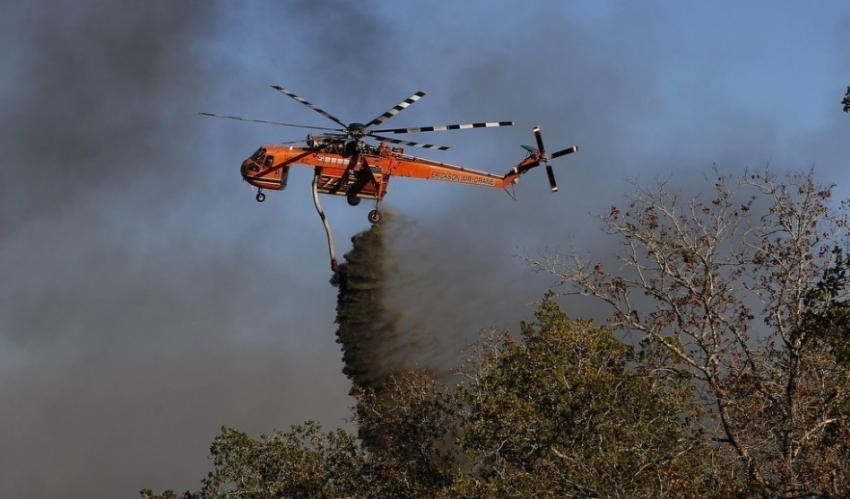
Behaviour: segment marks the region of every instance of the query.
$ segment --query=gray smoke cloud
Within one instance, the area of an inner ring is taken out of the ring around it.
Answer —
[[[603,213],[622,200],[624,175],[671,176],[684,186],[715,163],[727,171],[770,164],[779,171],[815,166],[824,182],[844,182],[849,123],[838,104],[846,86],[846,70],[833,70],[834,83],[801,78],[824,67],[846,68],[850,14],[841,3],[823,4],[828,16],[794,8],[780,27],[734,5],[689,11],[653,3],[615,6],[439,3],[433,8],[337,1],[251,2],[150,2],[130,6],[95,0],[71,3],[48,0],[35,3],[4,3],[0,20],[3,112],[0,119],[0,421],[0,477],[8,496],[128,497],[141,488],[195,489],[209,467],[205,449],[223,423],[257,434],[313,418],[340,427],[351,403],[341,347],[334,341],[336,290],[328,284],[325,238],[308,196],[310,173],[293,171],[287,191],[258,205],[236,176],[239,163],[262,143],[303,138],[289,130],[209,120],[195,114],[204,111],[324,126],[328,121],[267,87],[282,84],[345,121],[367,121],[421,88],[430,94],[391,121],[396,127],[514,119],[516,128],[428,135],[427,141],[456,147],[446,155],[414,153],[503,174],[523,156],[518,144],[533,144],[531,126],[540,125],[549,150],[579,144],[580,152],[554,162],[561,192],[549,196],[544,172],[533,171],[517,186],[518,202],[485,188],[393,179],[385,206],[398,212],[385,241],[386,304],[400,332],[382,350],[397,365],[450,369],[481,327],[511,327],[532,315],[534,302],[552,282],[544,275],[531,273],[516,255],[572,246],[603,261],[615,251],[589,213]],[[323,201],[341,252],[350,250],[349,239],[367,227],[365,206],[353,209],[334,197]],[[815,32],[822,51],[795,55],[793,66],[782,53]],[[565,300],[571,314],[603,318],[606,312]],[[771,30],[741,45],[739,38],[756,26]],[[799,82],[797,91],[780,90],[788,80]]]
[[[263,139],[249,138],[250,130],[213,132],[197,113],[219,103],[237,79],[221,73],[242,68],[242,60],[220,44],[240,22],[238,8],[223,3],[154,1],[132,6],[91,0],[72,4],[57,1],[3,5],[0,40],[7,49],[0,56],[5,80],[0,86],[4,109],[0,124],[0,282],[0,426],[0,477],[6,495],[22,497],[129,497],[143,487],[193,489],[206,472],[208,446],[222,424],[257,433],[315,418],[331,427],[344,426],[351,404],[333,331],[333,294],[326,291],[326,278],[299,271],[288,262],[310,250],[289,241],[286,218],[258,217],[245,189],[236,192],[238,163]],[[373,43],[383,38],[365,11],[342,2],[299,2],[273,11],[295,33],[318,40],[303,22],[312,18],[314,8],[332,10],[327,26],[341,38],[362,30]],[[312,47],[305,42],[278,56],[293,65],[305,59],[352,55],[346,45]],[[349,62],[346,71],[352,77],[375,68]],[[253,75],[251,84],[261,89],[276,79]]]
[[[330,282],[338,288],[338,295],[336,312],[337,338],[343,349],[343,371],[352,381],[355,394],[357,389],[371,389],[381,393],[392,376],[408,368],[393,355],[393,351],[408,344],[399,334],[399,312],[387,306],[387,282],[391,279],[385,267],[387,252],[385,241],[390,223],[382,223],[352,237],[352,250],[344,255],[344,260]],[[387,222],[393,217],[387,214]]]
[[[405,371],[422,372],[448,388],[461,380],[454,375],[461,361],[460,348],[475,340],[475,332],[497,316],[495,308],[510,309],[510,304],[502,300],[493,300],[494,293],[481,290],[493,284],[482,266],[465,268],[452,276],[445,269],[458,270],[453,264],[441,260],[440,256],[466,262],[468,255],[448,255],[435,251],[415,222],[403,218],[391,212],[386,212],[381,223],[352,237],[352,247],[330,282],[338,288],[336,315],[337,339],[343,350],[343,371],[352,382],[352,395],[362,390],[372,391],[385,404],[394,403],[388,398],[383,398],[394,379]],[[381,444],[382,427],[365,431],[361,428],[357,434],[367,449],[373,450]],[[514,293],[505,293],[504,297],[511,297]]]
[[[507,316],[516,321],[522,317],[510,317],[510,310],[529,306],[529,302],[511,303],[519,292],[513,287],[523,279],[497,272],[488,272],[487,256],[481,264],[474,264],[466,244],[437,248],[433,243],[435,236],[415,222],[388,211],[381,223],[352,237],[352,249],[344,255],[344,262],[330,281],[338,290],[336,313],[337,341],[343,346],[343,371],[352,381],[354,387],[382,392],[393,377],[407,370],[421,371],[450,387],[461,358],[460,351],[476,339],[479,331],[488,327],[506,327],[508,322],[495,322],[494,318]]]

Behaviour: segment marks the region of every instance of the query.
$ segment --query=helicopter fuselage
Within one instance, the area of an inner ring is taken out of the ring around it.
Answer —
[[[387,192],[390,177],[406,177],[449,182],[503,189],[513,184],[526,169],[524,165],[536,164],[539,159],[531,155],[504,176],[444,163],[405,154],[402,148],[388,146],[383,143],[377,147],[368,145],[362,142],[329,135],[315,136],[310,135],[305,148],[281,145],[265,145],[242,163],[241,173],[244,180],[261,189],[281,190],[286,187],[289,170],[294,164],[315,167],[319,193],[348,196],[350,204],[355,204],[359,198],[382,200]]]
[[[313,166],[314,170],[312,190],[314,204],[326,230],[332,269],[337,268],[330,228],[319,201],[319,193],[346,196],[349,204],[357,206],[363,198],[375,200],[375,209],[369,212],[368,219],[373,225],[382,219],[380,205],[388,190],[389,180],[393,177],[405,177],[440,181],[502,189],[514,198],[513,186],[520,176],[537,166],[545,165],[552,192],[558,191],[549,160],[574,152],[578,149],[574,146],[549,155],[545,151],[539,127],[533,127],[538,148],[523,146],[527,153],[525,158],[504,175],[499,175],[405,154],[401,147],[390,147],[386,143],[436,150],[450,150],[450,147],[392,138],[377,134],[403,134],[514,126],[514,121],[495,121],[399,128],[377,128],[425,95],[424,91],[417,92],[367,123],[354,122],[347,125],[336,117],[284,88],[272,84],[274,89],[295,100],[340,126],[332,128],[204,113],[199,114],[211,117],[325,131],[325,133],[308,135],[306,141],[263,146],[241,164],[241,174],[243,179],[259,189],[255,199],[261,202],[265,200],[264,189],[281,190],[286,187],[290,170],[293,165]],[[379,147],[366,143],[365,138],[380,141]],[[303,147],[289,146],[303,142]]]

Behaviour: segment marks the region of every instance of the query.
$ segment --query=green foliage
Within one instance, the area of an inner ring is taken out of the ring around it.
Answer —
[[[263,499],[273,497],[300,498],[330,498],[354,494],[359,483],[358,471],[364,460],[364,456],[355,443],[355,438],[341,430],[334,433],[322,433],[320,426],[314,422],[308,422],[301,426],[294,426],[286,433],[275,431],[272,436],[263,435],[258,439],[251,438],[246,434],[224,426],[220,435],[216,437],[211,447],[214,469],[203,482],[203,488],[195,493],[187,492],[180,496],[171,491],[167,491],[161,495],[155,495],[149,490],[141,491],[142,497],[149,499],[208,499],[224,497],[237,497],[241,499]]]
[[[850,367],[850,302],[841,299],[842,295],[850,288],[850,261],[846,257],[840,247],[834,247],[833,252],[835,259],[833,265],[824,270],[822,279],[804,296],[805,316],[803,328],[810,332],[813,338],[825,344],[838,362],[845,366]]]
[[[535,324],[522,324],[519,342],[508,334],[503,341],[481,343],[464,372],[471,380],[451,391],[442,390],[426,374],[407,372],[397,377],[386,392],[359,391],[354,420],[365,443],[359,446],[354,436],[342,431],[326,434],[313,422],[257,439],[226,427],[210,447],[214,468],[197,492],[154,494],[146,489],[141,495],[148,499],[360,497],[603,497],[627,495],[631,497],[703,497],[719,491],[714,451],[688,432],[690,419],[702,417],[693,402],[690,378],[668,369],[652,368],[645,360],[660,361],[663,352],[648,345],[638,354],[613,336],[610,329],[595,327],[589,321],[568,319],[548,293],[537,310]]]
[[[552,273],[569,294],[591,296],[608,304],[615,311],[609,320],[614,327],[642,337],[670,357],[660,365],[692,375],[697,399],[709,417],[693,420],[695,432],[701,430],[705,442],[717,447],[734,472],[728,477],[741,494],[769,497],[849,497],[850,487],[847,445],[850,423],[847,398],[848,375],[847,354],[847,299],[850,295],[844,251],[850,246],[850,201],[831,201],[833,186],[817,184],[812,170],[779,178],[769,172],[707,177],[708,189],[688,200],[662,182],[650,190],[634,182],[635,192],[625,209],[612,208],[602,219],[609,234],[619,240],[623,249],[613,272],[580,256],[553,255],[531,265]]]
[[[809,349],[817,358],[815,362],[823,368],[829,365],[828,360],[833,358],[837,364],[843,368],[837,376],[844,376],[836,385],[828,385],[829,391],[827,396],[831,403],[818,408],[823,420],[830,422],[824,425],[824,431],[813,433],[809,443],[805,449],[818,456],[817,465],[826,469],[843,466],[850,462],[850,375],[847,370],[850,366],[850,302],[846,298],[850,285],[850,261],[839,246],[832,250],[835,263],[824,271],[822,279],[805,295],[804,302],[806,313],[802,328],[810,334],[804,336],[812,340]]]
[[[605,328],[595,327],[587,321],[569,319],[548,294],[538,309],[535,324],[521,324],[522,342],[507,338],[495,357],[468,374],[474,380],[462,393],[465,408],[463,446],[476,464],[477,486],[466,486],[486,496],[511,497],[652,497],[694,495],[711,488],[707,464],[712,457],[712,450],[688,433],[687,421],[700,415],[693,401],[689,377],[639,364],[641,358]]]
[[[394,379],[387,392],[379,395],[373,390],[363,390],[359,393],[355,421],[369,450],[368,460],[361,465],[360,473],[364,481],[359,497],[435,497],[449,488],[458,469],[458,454],[454,444],[457,434],[456,395],[439,389],[436,383],[424,373],[404,372]]]

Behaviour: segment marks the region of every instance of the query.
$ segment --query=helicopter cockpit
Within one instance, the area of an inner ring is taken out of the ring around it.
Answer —
[[[242,174],[245,175],[255,174],[272,167],[274,163],[274,157],[270,155],[267,155],[267,151],[263,146],[256,151],[247,159],[243,162],[242,169]]]
[[[282,166],[275,167],[275,157],[269,153],[265,147],[261,147],[242,163],[240,171],[244,180],[262,189],[264,188],[280,190],[285,188],[288,180],[289,166],[280,167]]]

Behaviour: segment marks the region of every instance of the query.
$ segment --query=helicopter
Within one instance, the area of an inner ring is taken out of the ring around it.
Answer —
[[[452,147],[397,139],[377,134],[406,134],[441,131],[514,126],[514,121],[500,121],[416,127],[374,129],[425,96],[427,92],[419,91],[367,123],[353,122],[348,124],[290,91],[273,84],[273,89],[295,100],[337,124],[338,128],[313,126],[199,112],[203,116],[315,130],[320,133],[309,133],[305,140],[263,145],[242,163],[240,170],[243,179],[258,189],[256,200],[262,203],[266,198],[264,190],[281,190],[287,187],[290,168],[295,165],[313,166],[314,172],[312,186],[314,203],[326,229],[331,255],[331,266],[334,271],[337,267],[330,228],[319,202],[318,193],[345,196],[349,205],[358,206],[362,199],[374,200],[375,208],[368,213],[368,220],[375,225],[382,220],[381,203],[388,192],[388,185],[392,176],[434,180],[503,189],[515,199],[514,186],[522,175],[541,164],[545,166],[552,193],[558,190],[550,160],[576,152],[578,147],[572,146],[550,154],[546,152],[539,126],[533,128],[537,147],[521,146],[526,152],[526,156],[505,174],[501,175],[407,154],[401,146],[446,151]],[[366,138],[379,141],[377,145],[366,143]]]

